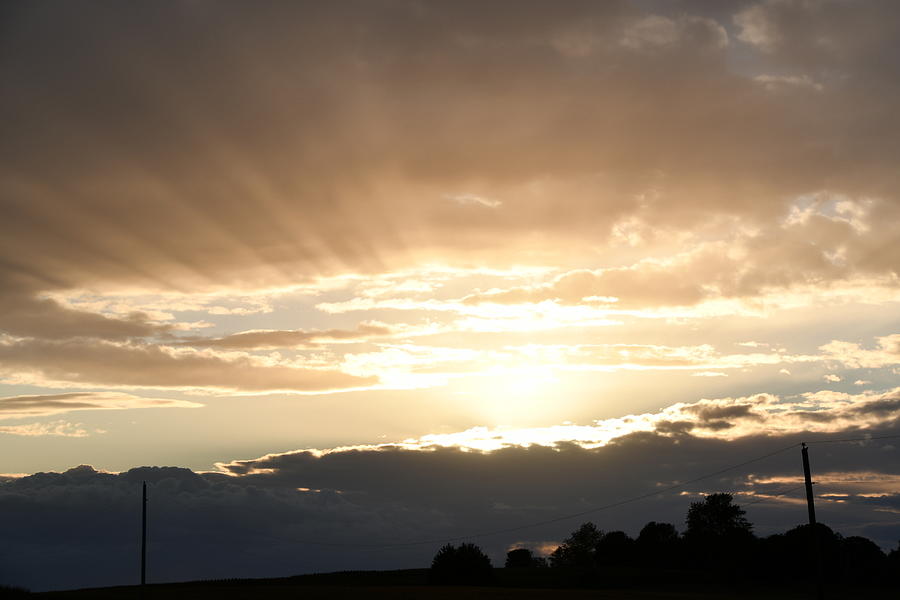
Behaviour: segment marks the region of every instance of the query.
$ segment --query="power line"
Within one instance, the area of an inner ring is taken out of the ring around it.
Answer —
[[[778,449],[772,452],[681,482],[643,494],[578,512],[516,526],[451,537],[404,542],[382,543],[375,544],[326,542],[309,540],[291,540],[297,543],[325,547],[368,549],[407,547],[422,545],[442,544],[515,532],[563,521],[614,508],[663,494],[740,468],[764,460],[800,446],[799,442]],[[854,442],[900,438],[900,435],[886,435],[855,438],[820,440],[806,443],[811,444]],[[803,487],[799,486],[777,493],[772,496],[753,501],[740,506],[748,506],[785,495]]]
[[[853,438],[822,440],[818,440],[806,442],[808,445],[830,443],[839,443],[854,442],[889,439],[900,439],[900,434],[894,434],[896,435],[873,436]]]
[[[738,506],[742,508],[769,500],[786,495],[793,492],[804,488],[806,485],[801,485],[776,493],[772,494],[768,494],[764,497],[758,499]]]
[[[334,547],[376,548],[404,547],[422,545],[440,544],[484,537],[519,531],[571,519],[614,508],[669,492],[722,474],[771,457],[798,447],[800,443],[795,443],[780,449],[704,475],[643,494],[578,512],[512,527],[480,532],[462,536],[405,542],[374,544],[345,544],[310,541],[297,541],[304,544]]]

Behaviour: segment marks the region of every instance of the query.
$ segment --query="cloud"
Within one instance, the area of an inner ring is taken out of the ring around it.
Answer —
[[[89,436],[90,432],[79,423],[71,423],[63,421],[56,421],[45,423],[35,423],[18,425],[0,426],[0,434],[4,434],[29,437],[42,436],[55,436],[80,438]]]
[[[629,2],[518,3],[516,11],[428,1],[412,6],[387,2],[354,3],[352,11],[322,3],[302,3],[254,12],[238,4],[149,7],[139,21],[125,9],[89,6],[51,15],[26,5],[12,15],[1,107],[17,117],[4,136],[3,237],[8,248],[2,277],[24,290],[133,287],[162,290],[255,287],[325,274],[382,272],[441,256],[458,265],[478,256],[509,261],[526,254],[550,264],[560,256],[602,245],[616,224],[628,219],[681,232],[736,216],[749,227],[770,226],[792,198],[824,189],[856,198],[895,199],[894,128],[892,72],[874,67],[893,53],[897,21],[868,6],[852,12],[840,3],[767,3],[747,8],[737,20],[741,39],[772,52],[755,57],[769,75],[786,72],[764,61],[783,61],[798,78],[833,68],[856,79],[826,83],[829,94],[816,102],[768,92],[759,83],[728,68],[724,15],[685,14],[675,18],[641,11]],[[457,189],[483,200],[503,198],[502,210],[467,211],[440,198]],[[222,36],[239,24],[245,36]],[[59,42],[51,48],[37,41],[51,37]],[[341,26],[345,36],[323,36]],[[848,111],[860,99],[867,110]],[[134,58],[124,69],[120,56]],[[156,43],[163,30],[169,43]]]
[[[501,206],[502,202],[498,200],[483,197],[475,194],[467,193],[468,194],[445,195],[444,198],[462,205],[472,205],[481,206],[487,208],[497,208]]]
[[[307,488],[342,489],[345,495],[363,491],[396,499],[423,498],[426,505],[488,510],[496,521],[489,529],[502,527],[514,515],[547,518],[564,512],[564,507],[591,505],[589,498],[621,499],[640,489],[644,492],[700,474],[688,465],[711,464],[699,459],[700,453],[723,451],[728,455],[719,457],[723,466],[733,458],[757,456],[756,449],[782,447],[786,440],[777,435],[750,436],[728,443],[688,435],[668,436],[647,432],[631,432],[601,447],[589,448],[561,441],[554,446],[509,446],[489,452],[469,451],[457,445],[443,447],[436,444],[421,448],[385,445],[377,448],[344,448],[322,453],[303,451],[279,454],[218,465],[234,476],[257,482],[258,485],[302,481]],[[729,489],[745,497],[785,487],[780,481],[756,485],[755,481],[776,474],[791,477],[794,483],[802,476],[791,456],[749,468],[749,473],[725,474],[721,480],[687,486],[692,493]],[[871,453],[872,459],[883,465],[882,442],[874,441],[866,447],[843,450],[830,460],[813,450],[817,472],[837,471],[855,463],[847,472],[866,470],[866,461],[854,453]],[[626,519],[635,529],[652,517],[638,507],[613,516],[597,514],[601,526],[606,519]],[[884,490],[898,474],[888,466],[870,479],[871,489]],[[433,468],[444,477],[431,479],[429,489],[416,489],[415,481]],[[511,507],[532,506],[514,511],[489,510],[501,505]],[[680,524],[684,514],[659,516]],[[548,539],[538,527],[529,539]],[[815,434],[806,434],[807,441],[818,439]],[[350,479],[349,469],[360,476]],[[666,501],[655,505],[662,510]],[[793,518],[802,521],[802,513]]]
[[[173,467],[133,469],[122,473],[105,473],[83,466],[66,471],[0,479],[0,528],[11,543],[0,548],[0,579],[40,589],[122,584],[134,579],[133,558],[139,550],[134,524],[139,522],[140,482],[150,482],[152,581],[265,576],[346,569],[397,568],[427,564],[440,542],[379,548],[381,544],[435,540],[512,527],[574,513],[666,487],[762,456],[802,439],[809,443],[821,496],[820,517],[846,535],[864,534],[886,547],[894,546],[898,529],[892,512],[900,501],[895,491],[899,462],[885,457],[898,449],[881,439],[820,447],[822,439],[896,434],[900,429],[900,389],[886,393],[849,395],[826,391],[789,399],[767,394],[675,404],[654,413],[602,420],[586,426],[569,425],[519,430],[485,428],[378,445],[295,451],[219,463],[217,472],[199,473]],[[802,477],[795,448],[619,509],[584,515],[605,528],[623,529],[634,535],[648,520],[682,523],[689,502],[706,492],[733,492],[739,503],[760,501],[747,508],[759,535],[782,531],[805,520],[804,506],[797,495],[779,495]],[[512,542],[537,545],[561,539],[581,521],[573,519],[509,534],[474,538],[498,561]],[[100,560],[104,570],[87,568]]]
[[[688,40],[699,47],[707,46],[713,49],[721,49],[728,45],[728,36],[726,30],[715,20],[708,18],[683,16],[673,19],[658,15],[650,15],[628,25],[625,29],[621,42],[626,47],[637,50],[644,50],[665,48],[669,50],[673,46]]]
[[[195,408],[204,406],[195,402],[162,398],[144,397],[115,392],[74,392],[60,394],[28,395],[0,398],[0,419],[13,419],[51,415],[75,411],[90,410],[119,410],[145,408]]]
[[[599,372],[667,370],[695,371],[698,376],[725,376],[715,369],[739,369],[757,366],[820,361],[822,357],[811,355],[793,355],[782,352],[735,354],[720,353],[712,345],[674,346],[643,344],[527,344],[518,346],[508,345],[493,349],[428,345],[381,343],[376,351],[347,353],[342,357],[341,370],[361,376],[378,376],[387,386],[420,387],[443,384],[450,378],[517,373],[522,374],[595,371]]]
[[[841,69],[842,75],[860,78],[874,78],[883,74],[879,65],[873,65],[867,69],[855,69],[889,47],[896,47],[897,7],[890,3],[862,3],[857,6],[838,0],[821,0],[813,2],[802,0],[765,0],[742,9],[733,18],[739,30],[737,38],[764,52],[771,60],[812,69]]]
[[[218,354],[210,350],[204,351],[136,343],[90,342],[78,340],[60,342],[23,340],[0,343],[0,371],[7,381],[26,382],[48,386],[118,386],[192,390],[260,392],[264,391],[323,392],[368,387],[378,381],[373,377],[356,377],[333,369],[299,366],[240,353]]]
[[[740,233],[726,241],[698,242],[693,248],[664,259],[646,258],[629,265],[597,269],[578,269],[558,274],[550,281],[477,292],[464,297],[463,302],[474,305],[486,303],[507,304],[535,303],[550,300],[568,304],[615,301],[616,308],[648,308],[694,306],[730,299],[744,300],[749,305],[763,300],[773,305],[790,304],[790,292],[809,293],[820,298],[836,293],[847,295],[847,300],[893,301],[897,274],[893,257],[875,265],[873,257],[881,253],[875,248],[888,248],[893,234],[876,223],[893,208],[815,195],[793,206],[777,228]],[[872,294],[873,288],[881,289],[881,293]]]
[[[735,15],[734,20],[739,29],[738,39],[766,51],[772,51],[780,40],[774,24],[770,20],[765,7],[772,5],[760,3],[747,8]]]
[[[92,312],[72,309],[61,305],[52,299],[31,297],[24,294],[0,294],[0,330],[16,336],[50,339],[63,339],[77,337],[89,337],[109,339],[123,339],[162,335],[171,332],[172,326],[152,323],[146,314],[136,310],[121,317],[110,317]]]
[[[434,540],[519,526],[585,510],[652,491],[769,453],[787,443],[778,436],[752,436],[738,442],[633,432],[606,446],[592,449],[562,443],[555,447],[511,447],[484,454],[451,447],[421,451],[388,446],[376,449],[343,449],[320,454],[300,450],[222,464],[227,473],[197,473],[173,467],[133,469],[122,473],[105,473],[83,466],[61,473],[39,473],[0,482],[0,525],[9,544],[0,549],[0,574],[6,582],[40,589],[125,584],[134,579],[134,557],[139,554],[140,483],[149,481],[151,581],[279,575],[361,568],[404,568],[427,565],[440,543],[380,548],[378,544]],[[649,520],[675,523],[679,530],[689,503],[703,493],[730,491],[740,503],[773,497],[800,480],[799,457],[789,451],[738,469],[726,472],[638,503],[508,534],[474,538],[500,564],[510,542],[535,543],[561,539],[587,518],[605,529],[622,529],[633,535]],[[847,494],[845,503],[819,503],[824,523],[840,523],[840,533],[868,535],[886,547],[894,547],[897,530],[893,514],[879,511],[897,505],[895,461],[884,461],[884,442],[835,446],[827,453],[812,445],[813,466],[823,494]],[[749,517],[760,535],[782,531],[805,521],[805,506],[791,495],[748,506]],[[102,560],[104,570],[88,568]]]
[[[820,92],[824,89],[823,85],[815,82],[808,75],[798,76],[772,75],[759,75],[753,78],[770,91],[789,90],[793,88],[808,88]]]
[[[363,323],[353,330],[332,329],[319,331],[315,330],[257,330],[241,332],[218,338],[194,338],[178,343],[182,345],[215,348],[248,349],[268,349],[316,346],[329,343],[362,342],[375,337],[389,336],[397,332],[396,328],[380,323]]]
[[[431,434],[398,442],[323,450],[310,449],[303,452],[320,457],[331,452],[358,451],[377,451],[394,449],[430,451],[438,447],[487,452],[513,447],[573,445],[588,449],[602,447],[631,435],[648,434],[677,437],[688,434],[695,438],[733,441],[756,436],[784,436],[849,432],[859,436],[885,428],[896,428],[900,419],[900,387],[881,394],[866,392],[854,395],[830,391],[810,392],[794,398],[782,398],[768,393],[734,398],[703,399],[693,403],[677,403],[653,412],[598,420],[588,425],[569,424],[522,428],[500,427],[477,427],[454,433]],[[219,464],[223,470],[247,474],[242,462]]]
[[[879,346],[873,350],[864,349],[860,344],[838,340],[834,340],[820,347],[828,360],[835,361],[849,368],[880,368],[900,364],[900,334],[893,334],[876,338]]]

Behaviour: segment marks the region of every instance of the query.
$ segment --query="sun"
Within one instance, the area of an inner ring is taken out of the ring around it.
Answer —
[[[457,383],[458,394],[466,398],[482,424],[494,426],[526,426],[551,418],[557,408],[557,403],[553,400],[558,394],[559,379],[554,369],[543,365],[522,364],[514,366],[498,366],[483,370]]]

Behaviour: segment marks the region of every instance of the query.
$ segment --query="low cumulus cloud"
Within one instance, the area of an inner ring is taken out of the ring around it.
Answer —
[[[508,447],[486,453],[454,447],[341,449],[323,453],[300,451],[226,463],[220,473],[198,473],[176,468],[141,468],[118,474],[98,472],[85,465],[62,473],[42,473],[0,481],[0,527],[9,543],[0,547],[0,580],[40,589],[132,583],[137,577],[135,565],[139,550],[140,481],[150,483],[150,581],[293,574],[316,571],[426,566],[443,539],[516,527],[586,510],[676,484],[779,450],[795,439],[763,434],[734,441],[642,432],[625,435],[602,447],[586,448],[564,441],[554,446]],[[760,502],[748,506],[748,515],[761,536],[793,527],[807,519],[801,492],[782,495],[802,482],[798,446],[781,453],[623,507],[505,534],[470,538],[484,547],[498,565],[512,541],[540,544],[562,539],[583,520],[591,519],[604,529],[623,529],[634,535],[649,520],[673,522],[680,530],[689,504],[704,493],[733,492],[738,503]],[[898,450],[882,441],[817,447],[818,435],[807,433],[815,475],[825,474],[818,487],[820,519],[844,533],[866,535],[885,547],[894,547],[898,532],[894,511],[900,509],[896,487],[899,460],[885,460]],[[841,502],[826,500],[827,494],[840,494]],[[876,430],[883,434],[900,432],[896,427]]]
[[[835,340],[821,347],[828,359],[836,362],[848,368],[880,368],[900,364],[900,334],[893,334],[877,338],[877,348],[868,350],[857,343]]]
[[[602,447],[620,438],[639,433],[673,436],[688,434],[695,438],[732,441],[755,436],[789,436],[803,432],[811,434],[844,433],[865,437],[873,431],[900,426],[900,387],[887,392],[851,394],[825,390],[783,398],[769,393],[735,398],[703,399],[693,403],[677,403],[654,412],[598,420],[588,425],[569,424],[524,428],[496,427],[477,427],[455,433],[431,434],[398,442],[375,445],[361,445],[339,450],[377,451],[381,449],[430,450],[437,448],[454,448],[477,451],[493,451],[509,447],[538,445],[552,447],[562,444],[573,444],[586,449]],[[226,470],[246,474],[249,467],[240,462],[219,465]],[[313,455],[320,456],[332,451],[309,450]]]

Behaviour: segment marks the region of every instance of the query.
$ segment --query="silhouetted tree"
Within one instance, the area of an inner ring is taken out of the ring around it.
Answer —
[[[898,545],[896,549],[890,551],[887,558],[887,567],[889,579],[895,584],[900,585],[900,541],[898,541]]]
[[[535,556],[530,549],[524,548],[517,548],[508,552],[505,564],[505,568],[527,568],[546,567],[546,561],[543,557]]]
[[[672,567],[677,562],[679,547],[681,541],[677,531],[671,523],[659,523],[651,520],[642,528],[636,541],[637,554],[642,565],[654,567]]]
[[[491,582],[493,578],[493,569],[490,559],[476,544],[464,543],[458,547],[448,544],[440,548],[433,559],[429,575],[430,583],[452,585],[456,584],[471,585],[486,584]]]
[[[818,522],[814,527],[807,524],[795,527],[783,534],[772,535],[761,541],[757,557],[759,571],[773,577],[783,579],[807,579],[810,573],[816,573],[818,569],[817,561],[821,558],[824,578],[827,582],[878,584],[890,578],[891,559],[871,540],[859,536],[843,537],[824,524]]]
[[[13,586],[9,586],[0,584],[0,598],[20,598],[30,597],[30,592],[24,588]]]
[[[604,534],[592,522],[587,522],[582,525],[567,538],[563,542],[550,556],[550,563],[552,567],[574,567],[587,568],[595,566],[596,550],[598,545]]]
[[[725,493],[717,493],[706,496],[704,501],[691,503],[686,519],[687,529],[685,533],[685,538],[704,539],[719,539],[736,535],[745,535],[752,534],[752,524],[744,517],[745,511],[738,506],[732,503],[733,495]]]
[[[887,558],[884,553],[875,543],[868,539],[860,536],[850,536],[842,540],[840,546],[841,568],[841,577],[845,582],[864,583],[872,583],[880,581],[886,575],[887,563]]]
[[[825,578],[829,580],[838,580],[840,571],[840,554],[843,537],[823,523],[817,523],[814,527],[808,524],[798,526],[786,532],[784,538],[786,545],[786,558],[793,556],[794,568],[800,567],[811,574],[817,571],[817,558],[816,545],[822,561]]]
[[[756,569],[765,579],[793,579],[798,570],[797,559],[793,554],[799,550],[791,546],[785,534],[773,534],[760,541],[754,560]],[[802,556],[809,552],[809,545],[802,549]]]
[[[599,565],[621,565],[633,562],[635,555],[635,541],[622,531],[613,531],[605,534],[596,545],[596,560]]]
[[[704,501],[691,503],[686,519],[687,529],[684,536],[690,559],[696,567],[701,567],[715,574],[733,576],[743,571],[749,571],[752,567],[753,546],[755,539],[752,532],[752,524],[744,517],[745,511],[733,503],[732,495],[724,493],[707,495]]]

